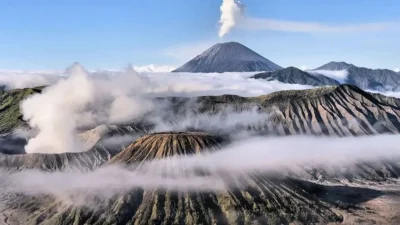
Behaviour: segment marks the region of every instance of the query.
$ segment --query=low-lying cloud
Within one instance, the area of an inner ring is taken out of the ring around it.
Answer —
[[[345,83],[346,80],[348,75],[348,71],[346,70],[309,70],[308,73],[315,74],[320,74],[331,78],[338,81],[340,83]]]
[[[61,73],[54,71],[55,72],[48,71],[50,72],[36,71],[31,72],[17,71],[0,71],[0,86],[5,86],[4,89],[12,89],[31,88],[40,86],[44,86],[56,83],[59,80],[64,78]]]
[[[239,112],[231,107],[227,107],[215,113],[207,113],[205,112],[201,113],[196,110],[199,106],[195,106],[182,115],[177,116],[170,110],[161,110],[161,116],[150,119],[155,125],[154,132],[171,131],[183,131],[190,130],[221,134],[233,134],[249,127],[263,127],[268,124],[269,118],[269,114],[265,112],[259,112],[258,107],[256,106],[250,106],[244,110]]]
[[[156,72],[154,73],[163,72],[170,72],[177,68],[173,66],[164,65],[160,65],[150,64],[149,65],[141,66],[135,66],[133,67],[135,71],[140,72]]]
[[[29,140],[28,144],[25,149],[28,153],[38,152],[47,153],[76,152],[85,149],[77,137],[77,129],[87,127],[94,127],[101,124],[127,124],[143,116],[155,108],[151,98],[156,97],[176,96],[183,97],[193,97],[207,95],[213,95],[234,94],[244,96],[257,96],[281,90],[294,89],[305,89],[311,87],[294,84],[286,84],[275,81],[248,79],[253,73],[216,73],[204,74],[182,73],[136,73],[131,67],[123,72],[115,72],[111,74],[103,73],[103,76],[87,74],[87,70],[77,64],[69,69],[70,75],[43,90],[42,94],[34,94],[21,103],[21,109],[24,119],[28,121],[30,126],[38,131],[38,135]],[[205,119],[199,117],[192,120],[181,118],[178,126],[199,125]],[[220,125],[224,127],[229,126],[219,124],[219,119],[207,121],[215,123],[207,126],[214,127]]]
[[[138,163],[128,168],[122,165],[111,165],[102,167],[91,172],[82,172],[74,171],[49,173],[38,171],[25,171],[13,174],[5,174],[1,176],[3,180],[0,184],[9,186],[0,188],[5,192],[21,192],[28,195],[51,194],[57,196],[67,196],[74,192],[77,199],[71,202],[85,204],[90,203],[79,201],[79,194],[109,198],[136,188],[149,189],[160,188],[181,191],[221,191],[227,188],[244,187],[252,184],[238,178],[250,174],[279,174],[283,175],[289,172],[293,175],[304,173],[304,168],[319,168],[323,169],[336,167],[342,170],[351,168],[355,164],[362,162],[375,162],[381,160],[396,160],[400,155],[400,139],[394,135],[379,135],[381,136],[349,137],[343,138],[298,136],[286,137],[254,138],[232,144],[218,151],[209,152],[202,155],[194,155],[176,156],[169,158]]]
[[[175,96],[188,97],[231,94],[246,97],[253,97],[270,93],[282,90],[299,90],[313,88],[312,86],[282,83],[277,81],[267,81],[260,79],[249,79],[256,72],[247,72],[243,73],[233,72],[228,72],[224,73],[172,73],[146,74],[153,86],[150,87],[149,95],[168,96]]]

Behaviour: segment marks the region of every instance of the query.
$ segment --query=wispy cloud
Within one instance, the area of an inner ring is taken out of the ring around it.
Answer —
[[[374,22],[370,23],[350,24],[327,24],[316,22],[291,21],[287,20],[280,20],[265,18],[247,18],[238,26],[242,29],[259,30],[270,30],[290,32],[320,33],[348,32],[366,32],[379,31],[399,28],[400,22]]]
[[[348,74],[348,71],[346,70],[340,70],[336,71],[330,70],[310,70],[306,72],[308,72],[312,74],[320,74],[331,78],[336,80],[341,83],[344,83],[347,78]]]
[[[394,22],[378,22],[346,24],[326,24],[318,22],[302,21],[279,20],[271,18],[258,18],[245,15],[244,10],[245,6],[238,0],[223,0],[221,7],[220,6],[221,14],[220,21],[219,37],[222,37],[235,27],[248,30],[269,30],[289,32],[321,33],[328,33],[369,32],[386,30],[391,29],[399,29],[400,21]]]
[[[167,65],[163,65],[149,64],[150,65],[138,66],[134,66],[134,70],[138,72],[169,72],[175,69],[176,69],[176,67]]]

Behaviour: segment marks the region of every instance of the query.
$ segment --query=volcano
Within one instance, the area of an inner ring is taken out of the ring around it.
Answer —
[[[225,43],[220,43],[213,46],[207,50],[177,69],[172,72],[209,73],[217,72],[215,73],[232,72],[244,72],[267,71],[274,71],[282,68],[281,67],[260,55],[242,44],[235,42],[229,42]]]

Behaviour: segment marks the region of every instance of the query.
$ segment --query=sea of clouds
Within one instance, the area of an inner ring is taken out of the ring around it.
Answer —
[[[61,73],[30,73],[4,76],[4,84],[10,87],[35,87],[39,75],[50,79],[41,80],[40,85],[48,85],[42,93],[32,95],[21,103],[21,112],[31,127],[37,131],[25,147],[26,153],[50,153],[77,152],[86,150],[78,140],[78,128],[90,125],[124,123],[143,116],[154,109],[164,116],[173,114],[151,101],[152,97],[164,97],[169,96],[192,97],[210,95],[234,94],[244,96],[257,96],[283,90],[297,90],[314,88],[309,86],[253,79],[249,78],[255,73],[206,73],[137,72],[131,67],[110,73],[88,73],[80,64],[69,69],[69,74]],[[117,165],[104,167],[88,173],[75,171],[48,173],[34,170],[11,174],[0,174],[0,183],[4,192],[20,192],[33,195],[48,194],[66,197],[69,193],[84,190],[92,195],[99,195],[107,199],[119,193],[135,188],[165,188],[177,190],[223,190],[229,185],[247,185],[239,183],[230,184],[221,179],[220,173],[234,175],[246,173],[263,172],[298,168],[305,166],[351,165],[360,161],[398,157],[398,137],[393,135],[356,138],[336,138],[328,137],[320,138],[307,136],[255,138],[245,134],[221,151],[200,156],[178,156],[142,164],[142,170],[131,170]],[[255,109],[240,113],[230,112],[211,116],[203,115],[196,117],[189,115],[176,124],[168,124],[158,121],[156,131],[173,130],[195,125],[203,129],[232,129],[239,122],[254,124],[265,120],[267,115],[261,115]],[[137,137],[129,136],[123,136],[104,140],[106,145],[116,145],[133,141]],[[199,176],[195,174],[198,169],[209,171],[211,176]],[[19,76],[26,76],[23,84],[15,82]],[[79,199],[65,198],[69,201],[77,203]],[[81,205],[89,202],[80,201]]]
[[[255,112],[243,116],[230,113],[231,117],[221,121],[221,115],[213,115],[213,117],[203,117],[192,114],[182,118],[179,124],[165,124],[156,116],[168,115],[168,107],[163,107],[150,100],[156,97],[166,97],[170,96],[187,97],[232,94],[246,97],[264,95],[275,91],[313,88],[305,85],[281,83],[277,81],[267,81],[260,79],[249,79],[254,73],[209,73],[205,74],[197,73],[145,72],[138,73],[130,66],[120,71],[100,71],[90,72],[77,63],[63,73],[28,73],[15,75],[9,74],[4,76],[4,83],[8,88],[23,87],[47,86],[41,93],[30,96],[21,103],[21,112],[24,118],[32,128],[38,131],[37,135],[29,140],[25,148],[26,153],[50,153],[77,152],[85,150],[77,137],[77,129],[84,127],[93,127],[103,124],[126,124],[142,117],[151,111],[158,112],[153,119],[157,126],[158,131],[173,129],[186,126],[204,127],[206,123],[211,127],[217,126],[221,129],[234,125],[232,121],[241,120],[246,122],[245,118],[266,119]],[[23,86],[19,80],[20,75],[24,77]],[[40,77],[47,79],[38,79]]]
[[[264,115],[260,115],[255,111],[249,111],[247,115],[228,113],[229,118],[222,120],[222,116],[217,114],[212,116],[189,114],[184,118],[179,118],[180,122],[176,124],[167,124],[162,121],[161,116],[174,115],[168,111],[168,107],[152,103],[151,98],[172,96],[183,97],[192,97],[229,94],[250,97],[263,95],[282,90],[302,90],[316,87],[304,85],[283,83],[276,81],[268,81],[261,79],[251,79],[255,72],[239,73],[235,72],[219,73],[183,73],[161,72],[136,72],[131,65],[122,70],[106,71],[89,71],[79,64],[75,64],[65,72],[50,71],[24,72],[0,72],[0,85],[4,85],[9,89],[42,86],[47,86],[42,93],[33,95],[21,103],[21,112],[31,127],[37,131],[37,135],[30,139],[24,150],[29,153],[40,152],[48,153],[77,152],[86,150],[82,145],[77,137],[77,129],[84,127],[93,127],[103,124],[126,124],[142,117],[151,111],[157,111],[156,117],[152,118],[156,125],[156,131],[172,130],[192,126],[208,130],[205,126],[226,130],[233,127],[240,120],[248,123],[243,125],[257,124],[266,119]],[[325,71],[317,71],[336,79],[345,79],[347,73],[343,71],[336,71],[336,73],[329,73]],[[400,96],[397,92],[384,93],[391,96]],[[250,117],[254,120],[245,120]]]

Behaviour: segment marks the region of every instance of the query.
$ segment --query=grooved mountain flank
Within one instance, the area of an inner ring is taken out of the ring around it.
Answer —
[[[60,203],[56,197],[46,197],[39,199],[26,198],[9,205],[11,209],[17,204],[20,211],[18,219],[11,216],[9,221],[16,220],[24,224],[102,224],[106,225],[145,224],[248,224],[252,223],[261,224],[287,224],[293,221],[312,223],[340,222],[343,218],[330,209],[335,203],[327,199],[325,187],[311,183],[281,176],[271,176],[260,174],[241,174],[233,175],[221,176],[220,179],[227,183],[225,190],[215,191],[201,191],[197,190],[181,191],[176,191],[163,188],[149,189],[136,188],[112,198],[107,206],[96,210],[71,204],[67,205]],[[192,133],[162,133],[145,136],[138,140],[113,158],[111,163],[127,164],[154,159],[184,154],[199,154],[210,149],[217,150],[222,138],[210,134]],[[231,181],[238,179],[248,185],[237,185]],[[329,193],[340,192],[339,190],[331,189]]]
[[[80,170],[90,170],[96,168],[101,165],[112,157],[112,153],[104,149],[99,148],[97,149],[93,149],[89,151],[83,152],[72,153],[52,154],[42,154],[38,153],[32,154],[10,155],[0,155],[0,170],[15,171],[23,170],[28,169],[38,169],[48,171]]]
[[[172,72],[210,73],[215,72],[221,73],[226,72],[242,72],[265,71],[273,71],[282,68],[252,50],[241,44],[236,42],[228,42],[226,43],[220,43],[213,46],[204,52]]]
[[[287,125],[284,130],[285,134],[319,134],[339,136],[358,135],[368,135],[382,133],[399,133],[400,125],[400,108],[397,106],[400,100],[393,98],[385,98],[365,92],[354,86],[346,85],[342,85],[335,88],[318,89],[305,91],[276,93],[265,97],[265,100],[261,103],[265,108],[274,105],[278,108],[277,112],[285,119]]]
[[[159,159],[177,155],[199,154],[203,151],[218,148],[225,141],[221,137],[205,133],[191,132],[168,132],[164,133],[159,133],[142,137],[133,143],[124,150],[115,156],[110,161],[110,163],[128,163],[141,162],[147,160]]]
[[[21,153],[9,155],[10,154],[0,154],[0,171],[18,171],[28,169],[38,169],[48,171],[80,170],[91,170],[98,167],[107,161],[113,156],[118,153],[123,146],[122,145],[112,146],[104,146],[102,141],[114,135],[127,135],[133,132],[136,134],[143,132],[140,126],[123,126],[119,127],[114,125],[101,125],[78,135],[83,145],[84,151],[80,152],[55,154],[36,153],[28,154]],[[27,143],[25,139],[20,145],[23,151],[23,146]]]
[[[210,96],[200,97],[196,100],[201,106],[200,110],[203,112],[210,112],[217,111],[230,106],[240,110],[253,107],[258,107],[260,112],[266,113],[269,119],[279,123],[266,123],[263,129],[267,131],[282,135],[303,134],[322,135],[347,136],[368,135],[382,133],[399,133],[400,129],[400,100],[396,98],[388,97],[377,94],[371,94],[351,85],[341,85],[339,86],[325,87],[306,90],[299,90],[281,91],[262,96],[245,98],[237,96]]]

